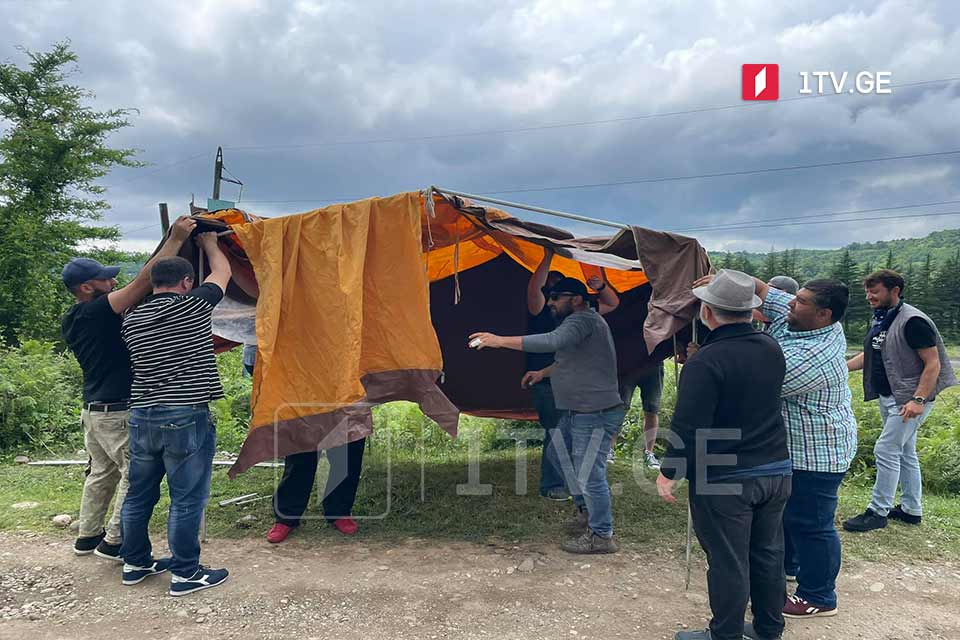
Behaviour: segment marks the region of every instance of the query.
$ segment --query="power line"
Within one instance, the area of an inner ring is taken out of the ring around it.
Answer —
[[[855,222],[902,219],[912,219],[956,215],[960,215],[960,211],[950,211],[948,212],[943,212],[920,214],[905,214],[889,216],[875,216],[834,220],[798,221],[800,222],[784,222],[769,224],[758,224],[747,227],[743,227],[733,230],[739,230],[765,228],[775,228],[793,226],[800,226],[830,224],[838,224],[850,222]],[[719,229],[719,231],[726,231],[726,229]]]
[[[619,181],[540,187],[517,188],[483,191],[478,191],[476,195],[493,195],[513,193],[525,193],[573,190],[642,184],[680,181],[772,173],[828,167],[844,166],[902,160],[949,156],[960,154],[960,149],[938,152],[922,153],[810,164],[721,172],[676,176],[631,179]],[[267,204],[310,202],[329,202],[348,201],[365,198],[369,196],[349,196],[302,199],[272,200],[247,200],[246,203]]]
[[[798,216],[791,216],[761,220],[743,220],[738,222],[674,229],[679,232],[726,230],[735,230],[739,228],[750,228],[756,224],[836,216],[854,214],[907,209],[950,204],[960,204],[960,200],[948,200],[934,202],[856,210],[838,211]]]
[[[111,185],[102,185],[106,188],[112,188],[142,179],[173,167],[178,166],[205,156],[209,156],[209,152],[202,152],[173,162],[158,166],[147,172],[116,183]]]
[[[772,104],[828,97],[847,94],[820,94],[785,98],[776,102],[750,101],[733,104],[630,116],[597,120],[549,124],[524,127],[418,136],[321,142],[290,145],[254,145],[228,146],[222,148],[234,151],[274,150],[397,143],[498,135],[619,123],[719,111],[765,106]],[[158,167],[151,171],[105,187],[112,188],[138,180],[207,155],[209,152],[202,152]],[[960,76],[955,77],[891,85],[895,89],[903,89],[954,82],[960,80]],[[269,201],[269,202],[286,203],[299,201]],[[310,201],[335,201],[322,199]],[[367,196],[360,196],[352,199],[358,199]]]
[[[668,182],[771,173],[827,167],[843,166],[901,160],[945,156],[959,154],[960,150],[915,154],[832,162],[746,170],[651,178],[642,178],[599,183],[590,183],[574,185],[563,185],[550,187],[518,188],[492,191],[478,192],[478,195],[490,195],[510,193],[524,193],[572,190],[641,184]]]
[[[522,127],[414,136],[366,139],[293,144],[224,146],[225,150],[237,151],[301,149],[312,148],[431,141],[455,138],[513,134],[548,130],[620,123],[676,116],[763,106],[768,106],[776,103],[771,101],[745,101],[739,103],[682,110],[596,120],[546,124]],[[921,81],[890,86],[894,88],[901,89],[958,81],[960,77],[954,77],[935,80]],[[778,103],[806,100],[850,94],[819,94],[790,97],[778,100]]]

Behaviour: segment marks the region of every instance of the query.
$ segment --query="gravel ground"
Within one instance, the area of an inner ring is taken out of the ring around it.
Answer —
[[[231,578],[225,586],[182,598],[167,596],[168,578],[159,575],[131,588],[120,585],[120,565],[94,556],[74,557],[67,534],[0,533],[0,638],[215,638],[460,639],[624,638],[669,639],[677,629],[704,627],[708,616],[703,564],[698,562],[690,591],[685,594],[682,548],[629,547],[614,556],[573,557],[553,547],[533,545],[445,543],[414,539],[395,545],[367,544],[360,538],[318,546],[293,539],[276,546],[254,540],[213,540],[204,547],[204,562],[231,569]],[[884,565],[850,561],[840,578],[840,614],[834,618],[789,622],[785,637],[799,640],[900,639],[957,640],[960,636],[960,608],[957,604],[960,567],[957,563]]]

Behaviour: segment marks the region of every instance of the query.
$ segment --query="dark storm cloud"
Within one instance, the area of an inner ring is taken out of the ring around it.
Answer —
[[[837,96],[606,124],[405,142],[355,143],[462,132],[485,132],[740,104],[740,64],[773,61],[781,65],[781,98],[797,96],[800,71],[892,71],[894,84],[954,77],[960,53],[960,11],[949,1],[876,2],[809,2],[782,9],[765,2],[675,3],[669,6],[619,2],[442,2],[430,3],[202,1],[154,3],[110,2],[0,2],[7,19],[0,26],[0,42],[41,49],[69,37],[81,60],[77,81],[97,93],[97,107],[135,107],[134,126],[114,137],[113,144],[139,147],[150,169],[118,170],[104,179],[112,206],[105,219],[124,228],[127,246],[147,247],[156,240],[156,202],[165,201],[181,212],[193,193],[201,203],[210,193],[212,155],[218,143],[226,148],[226,166],[245,182],[245,201],[305,200],[293,203],[251,202],[246,208],[267,215],[311,209],[327,198],[358,198],[438,184],[474,192],[558,186],[701,174],[960,149],[960,91],[958,83],[896,89],[893,96]],[[959,199],[958,155],[938,158],[730,177],[504,195],[508,199],[609,219],[671,229]],[[838,246],[851,241],[918,235],[959,224],[959,216],[695,233],[711,248],[762,250],[795,246]],[[277,146],[340,142],[290,150]],[[17,60],[12,46],[2,55]]]

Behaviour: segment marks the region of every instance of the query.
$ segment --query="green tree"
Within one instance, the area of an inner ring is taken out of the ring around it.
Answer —
[[[772,246],[771,249],[766,255],[760,269],[758,277],[765,282],[769,282],[770,279],[777,275],[781,275],[779,272],[779,263],[777,254]]]
[[[889,248],[885,262],[883,264],[882,268],[893,270],[899,272],[901,268],[898,262],[895,258],[892,248]]]
[[[934,273],[930,287],[930,294],[934,302],[931,309],[928,313],[936,323],[939,330],[944,337],[954,341],[960,338],[960,280],[956,277],[960,270],[960,250],[957,250],[953,255],[946,259],[940,268]]]
[[[778,265],[778,275],[786,275],[795,279],[802,283],[803,279],[799,271],[798,264],[798,254],[795,248],[791,250],[786,250],[781,253]]]
[[[929,253],[928,253],[918,269],[911,286],[911,303],[923,310],[929,315],[933,316],[937,316],[937,310],[933,307],[937,306],[933,288],[935,277],[935,266]]]
[[[62,42],[43,54],[22,50],[30,61],[24,69],[12,63],[0,63],[0,115],[5,133],[0,138],[0,244],[0,337],[12,343],[27,337],[58,338],[57,319],[68,300],[58,279],[58,271],[84,241],[117,239],[116,228],[94,227],[86,223],[99,220],[108,205],[102,198],[105,189],[95,183],[115,166],[139,166],[133,149],[112,149],[105,142],[110,134],[128,125],[129,110],[96,111],[87,104],[94,96],[88,91],[67,81],[76,69],[77,58],[67,42]]]
[[[849,250],[846,248],[837,260],[830,274],[831,278],[838,280],[850,287],[859,280],[857,266],[852,257]],[[843,320],[844,330],[849,334],[851,321],[857,320],[855,307],[851,307],[845,315]]]
[[[733,268],[753,276],[756,276],[757,272],[756,266],[750,261],[747,252],[739,252],[736,256],[736,267]]]

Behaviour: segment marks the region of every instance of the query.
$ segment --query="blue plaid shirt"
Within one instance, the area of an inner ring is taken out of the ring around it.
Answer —
[[[786,374],[783,385],[781,410],[788,433],[788,445],[794,469],[806,471],[839,473],[846,472],[857,450],[857,425],[852,409],[846,362],[846,340],[840,322],[814,331],[791,331],[787,324],[788,303],[795,297],[771,287],[761,311],[771,322],[767,332],[778,341],[784,353],[786,364]]]

